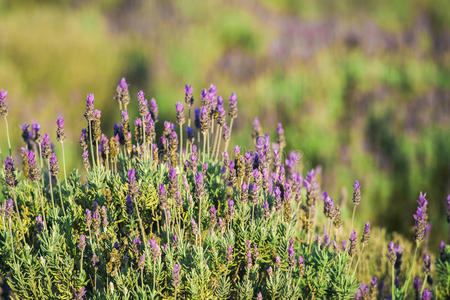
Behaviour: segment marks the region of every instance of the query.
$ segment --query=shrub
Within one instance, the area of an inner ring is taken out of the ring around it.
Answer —
[[[278,124],[276,142],[272,144],[268,134],[264,134],[257,118],[253,123],[254,150],[245,152],[235,145],[231,156],[228,151],[231,131],[238,114],[236,94],[229,97],[228,114],[224,108],[224,102],[213,85],[201,92],[201,107],[194,109],[193,88],[186,85],[184,103],[175,103],[177,126],[165,120],[161,136],[157,137],[155,127],[159,120],[157,102],[153,99],[147,101],[143,92],[137,93],[138,114],[133,127],[127,109],[131,99],[126,81],[122,79],[117,88],[115,99],[121,111],[121,122],[114,125],[114,136],[107,138],[101,129],[101,112],[94,107],[94,94],[87,95],[85,117],[87,124],[80,137],[85,177],[77,170],[67,173],[64,161],[64,119],[58,117],[56,135],[58,147],[52,145],[49,134],[42,134],[38,123],[21,125],[24,147],[20,150],[22,169],[17,171],[9,142],[9,155],[4,162],[1,190],[5,200],[2,204],[0,230],[0,269],[14,298],[192,298],[199,299],[258,298],[302,298],[376,299],[390,296],[394,299],[405,299],[415,293],[417,299],[448,298],[450,285],[450,247],[442,242],[435,272],[431,268],[431,257],[424,252],[423,267],[418,267],[417,260],[429,230],[426,194],[420,194],[415,220],[415,246],[404,250],[410,263],[406,268],[402,264],[404,248],[392,241],[388,243],[379,229],[375,230],[375,245],[370,245],[370,222],[360,230],[353,227],[353,218],[363,195],[357,180],[353,187],[353,216],[351,221],[342,218],[339,205],[321,188],[321,168],[314,168],[303,177],[299,165],[300,153],[284,153],[286,142],[282,125]],[[7,126],[7,91],[0,92],[0,112]],[[55,151],[61,148],[62,172]],[[372,271],[374,275],[366,285],[362,283]],[[375,253],[367,253],[367,249],[386,249]]]

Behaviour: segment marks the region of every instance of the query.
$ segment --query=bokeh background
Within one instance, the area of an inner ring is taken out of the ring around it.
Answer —
[[[274,135],[277,123],[282,121],[287,137],[288,149],[300,149],[305,170],[317,165],[322,165],[324,185],[333,198],[350,200],[353,180],[359,179],[362,186],[362,202],[358,210],[357,221],[361,224],[366,220],[411,237],[412,218],[419,192],[426,191],[430,202],[433,244],[446,237],[445,199],[450,190],[450,4],[447,0],[320,0],[308,1],[292,0],[200,1],[180,0],[98,0],[0,0],[0,88],[9,89],[9,122],[14,146],[22,146],[19,124],[37,120],[45,131],[54,135],[56,118],[61,115],[66,119],[70,168],[80,164],[79,135],[84,123],[85,94],[95,93],[96,105],[102,112],[103,129],[109,135],[120,113],[113,97],[118,80],[123,76],[127,77],[134,102],[138,90],[143,89],[148,97],[154,96],[158,101],[163,119],[174,119],[174,102],[183,100],[185,83],[192,84],[197,98],[202,89],[214,83],[225,98],[236,91],[239,101],[239,114],[232,141],[250,147],[251,122],[257,115],[266,131]],[[0,133],[3,152],[7,152],[3,122]]]

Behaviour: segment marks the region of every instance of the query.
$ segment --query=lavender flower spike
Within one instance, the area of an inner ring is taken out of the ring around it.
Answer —
[[[413,217],[415,221],[415,237],[416,243],[418,243],[422,242],[425,236],[425,232],[427,227],[428,214],[427,216],[427,205],[428,203],[426,199],[426,194],[419,193],[421,194],[420,195],[418,202],[418,206],[416,212],[417,213],[413,215]]]
[[[8,91],[3,89],[1,89],[0,92],[0,116],[5,117],[7,116],[8,112],[7,97]]]
[[[354,189],[353,194],[352,200],[355,205],[359,205],[361,199],[360,190],[360,185],[358,181],[359,180],[356,180],[353,186]]]
[[[177,114],[176,116],[177,120],[177,124],[181,126],[182,125],[185,123],[184,110],[183,104],[181,102],[177,102],[175,105]]]
[[[65,140],[64,122],[64,118],[63,117],[59,117],[56,122],[57,126],[56,134],[57,136],[57,141],[62,142]]]

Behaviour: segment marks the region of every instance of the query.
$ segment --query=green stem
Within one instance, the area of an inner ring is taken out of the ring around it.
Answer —
[[[80,265],[80,274],[83,270],[83,259],[84,251],[81,252]]]
[[[66,214],[63,201],[62,196],[61,189],[61,185],[58,179],[56,177],[57,184],[59,189],[59,193],[61,205],[63,212],[65,218],[66,216]]]
[[[202,162],[204,163],[206,154],[206,133],[203,133],[203,149],[202,154],[203,152],[202,158],[203,158]]]
[[[137,202],[137,199],[134,199],[135,206],[139,222],[139,224],[141,231],[142,236],[144,240],[145,245],[147,242],[145,234],[145,231],[143,225],[142,220],[140,216],[139,210]]]
[[[14,248],[15,247],[14,243],[14,239],[12,231],[12,229],[11,216],[7,219],[9,219],[9,224],[12,244],[11,242],[12,257],[13,256],[14,263],[16,263]]]
[[[404,298],[407,299],[407,297],[409,282],[410,282],[413,271],[414,266],[416,259],[417,253],[420,243],[418,242],[417,241],[413,257],[408,275],[406,280],[402,288],[402,294],[404,294]]]
[[[354,224],[354,220],[356,208],[358,206],[354,205],[352,216],[352,224],[351,222],[352,226],[351,227],[353,231],[354,226],[353,228]]]
[[[8,121],[7,120],[7,119],[5,114],[4,118],[6,129],[7,140],[9,149],[9,154],[11,157],[12,153],[12,149],[10,140],[9,131]]]
[[[53,210],[55,210],[55,206],[54,202],[53,191],[52,180],[50,170],[50,163],[49,159],[47,159],[48,175],[49,180],[50,192],[52,202],[52,206]]]
[[[180,142],[179,159],[179,164],[181,170],[182,167],[182,157],[183,149],[182,145],[183,146],[182,130],[182,126],[180,123],[180,140],[179,138]]]
[[[43,220],[44,224],[44,228],[47,232],[47,225],[45,213],[44,204],[43,198],[40,193],[39,183],[37,181],[36,185],[37,185],[36,191],[37,189],[37,195],[40,200],[41,207]]]
[[[62,154],[63,158],[63,169],[65,181],[66,188],[67,186],[67,181],[66,168],[65,157],[65,153],[64,148],[63,141],[61,141]]]
[[[394,300],[395,300],[395,271],[394,264],[392,264],[391,268],[391,272],[392,276],[391,281],[392,286],[391,287],[391,299]]]

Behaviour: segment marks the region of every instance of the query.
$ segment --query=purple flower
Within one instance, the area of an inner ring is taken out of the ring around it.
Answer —
[[[361,241],[362,244],[365,245],[368,243],[370,236],[370,223],[368,220],[365,224],[363,233]]]
[[[230,199],[229,201],[228,199],[228,215],[231,221],[232,218],[233,220],[234,212],[234,201]]]
[[[247,259],[247,269],[250,269],[252,266],[252,256],[250,251],[248,251],[246,255]]]
[[[32,137],[35,142],[40,143],[40,142],[42,138],[40,131],[40,123],[39,125],[36,121],[32,121],[31,127]]]
[[[185,103],[190,107],[192,106],[194,101],[193,94],[193,89],[191,85],[186,84],[185,87]]]
[[[11,157],[7,157],[4,162],[5,166],[5,177],[6,185],[10,188],[14,188],[17,184],[16,178],[15,175],[15,169],[13,163],[13,161]]]
[[[43,219],[41,215],[40,215],[36,217],[36,229],[38,232],[38,233],[42,232],[42,231],[44,227]]]
[[[196,237],[199,233],[199,229],[197,224],[195,220],[193,219],[195,218],[191,218],[190,220],[193,232]]]
[[[333,198],[332,200],[324,190],[323,194],[324,208],[324,213],[327,218],[332,219],[333,219],[335,210],[334,205],[334,203]]]
[[[222,136],[225,141],[226,141],[230,140],[231,134],[229,126],[225,125],[223,127],[223,134]]]
[[[267,201],[264,201],[263,204],[264,214],[266,221],[269,218],[270,214],[269,205]]]
[[[0,210],[0,212],[3,211],[4,215],[4,217],[9,218],[14,214],[14,202],[12,199],[8,199],[2,206]]]
[[[138,262],[138,268],[141,270],[143,270],[145,266],[145,262],[146,254],[144,254],[140,256]]]
[[[184,110],[183,104],[181,102],[177,102],[175,105],[177,114],[176,116],[177,120],[177,124],[181,125],[180,126],[185,123]]]
[[[55,177],[59,174],[59,167],[57,158],[55,153],[52,153],[50,157],[49,163],[50,165],[50,174]]]
[[[130,98],[128,89],[128,85],[125,78],[121,78],[121,79],[116,89],[116,96],[113,98],[116,100],[126,109],[127,105],[129,104]]]
[[[20,127],[22,131],[22,137],[25,143],[28,145],[32,136],[32,134],[28,129],[30,125],[27,125],[25,121]]]
[[[85,150],[82,155],[82,158],[84,166],[87,169],[85,170],[89,170],[90,166],[89,157],[88,151],[86,150]]]
[[[41,144],[42,152],[42,156],[46,159],[48,159],[50,156],[52,152],[50,141],[50,138],[48,133],[45,133],[42,140]]]
[[[254,257],[255,263],[259,258],[259,253],[258,248],[255,244],[254,247]]]
[[[39,181],[41,177],[40,170],[40,169],[37,165],[35,158],[35,155],[33,151],[28,151],[27,157],[28,167],[29,168],[28,173],[29,179],[34,182]]]
[[[423,269],[424,273],[428,274],[430,273],[431,265],[431,259],[429,254],[427,252],[424,256],[424,262]]]
[[[217,116],[217,122],[222,128],[225,124],[226,118],[226,114],[225,110],[223,106],[223,104],[219,104],[219,99],[223,102],[222,98],[220,96],[218,99],[218,103],[216,108]]]
[[[138,196],[138,192],[139,188],[138,188],[136,180],[135,173],[134,169],[130,169],[128,172],[128,191],[130,196],[134,199]]]
[[[64,141],[65,137],[64,125],[64,121],[63,117],[59,117],[56,122],[57,126],[56,134],[57,136],[57,141],[62,142]]]
[[[74,299],[78,300],[82,300],[86,293],[86,288],[82,286],[80,290],[75,290],[73,293]]]
[[[210,122],[208,109],[206,106],[202,106],[200,109],[199,116],[200,128],[202,133],[205,134],[208,130],[210,126]]]
[[[162,203],[166,203],[167,201],[167,192],[165,187],[161,182],[159,186],[159,191],[158,193],[160,202]]]
[[[226,251],[227,259],[228,263],[231,263],[233,259],[233,247],[231,246],[229,246]]]
[[[194,133],[192,127],[188,127],[190,126],[186,127],[187,137],[188,141],[191,143],[195,142],[194,141]]]
[[[237,106],[237,97],[235,93],[232,93],[229,99],[229,114],[230,118],[235,119],[237,116],[238,111]]]
[[[126,206],[128,215],[131,215],[133,212],[133,200],[131,196],[129,195],[127,195],[126,200]]]
[[[86,101],[86,110],[84,114],[85,118],[89,121],[90,121],[93,119],[94,111],[94,94],[87,94]]]
[[[205,190],[204,185],[203,176],[202,172],[197,172],[195,176],[195,195],[198,199],[202,199],[205,195]]]
[[[295,257],[295,251],[293,247],[294,246],[289,246],[288,249],[288,261],[289,265],[291,268],[295,267],[296,262]]]
[[[263,298],[262,293],[260,292],[258,292],[257,296],[257,300],[262,300]]]
[[[432,296],[432,291],[428,290],[429,289],[424,289],[424,290],[422,294],[422,300],[431,300]]]
[[[412,215],[415,221],[415,237],[416,243],[419,243],[423,241],[425,234],[425,233],[427,226],[428,215],[427,214],[427,205],[428,203],[426,199],[426,194],[424,194],[420,193],[418,204],[419,204],[416,211],[416,214]]]
[[[280,268],[281,266],[281,259],[279,255],[276,255],[275,258],[275,262],[274,266],[277,268]]]
[[[145,118],[149,113],[148,106],[148,101],[145,97],[144,93],[141,89],[138,93],[138,106],[139,114],[141,118]]]
[[[173,269],[172,276],[172,284],[177,290],[181,283],[180,269],[180,266],[177,264],[175,264]]]
[[[133,245],[135,246],[139,246],[141,243],[142,242],[140,238],[135,238],[133,241]]]
[[[159,246],[154,239],[150,239],[148,242],[150,247],[150,251],[153,259],[154,260],[158,259],[161,255],[161,250]]]
[[[158,121],[158,117],[159,113],[157,103],[156,105],[156,101],[153,97],[150,101],[150,112],[152,119],[156,122]]]
[[[7,97],[8,91],[3,89],[1,89],[0,92],[0,116],[5,117],[7,116],[8,112]]]
[[[81,252],[84,252],[86,245],[86,237],[83,235],[81,235],[79,239],[78,247]]]
[[[277,141],[280,148],[282,149],[286,146],[286,142],[284,134],[284,129],[283,131],[282,124],[280,123],[278,123],[277,128]]]
[[[359,180],[356,180],[353,186],[354,191],[353,192],[353,196],[352,198],[353,202],[355,205],[359,205],[361,199],[360,190],[360,185],[358,181]]]

